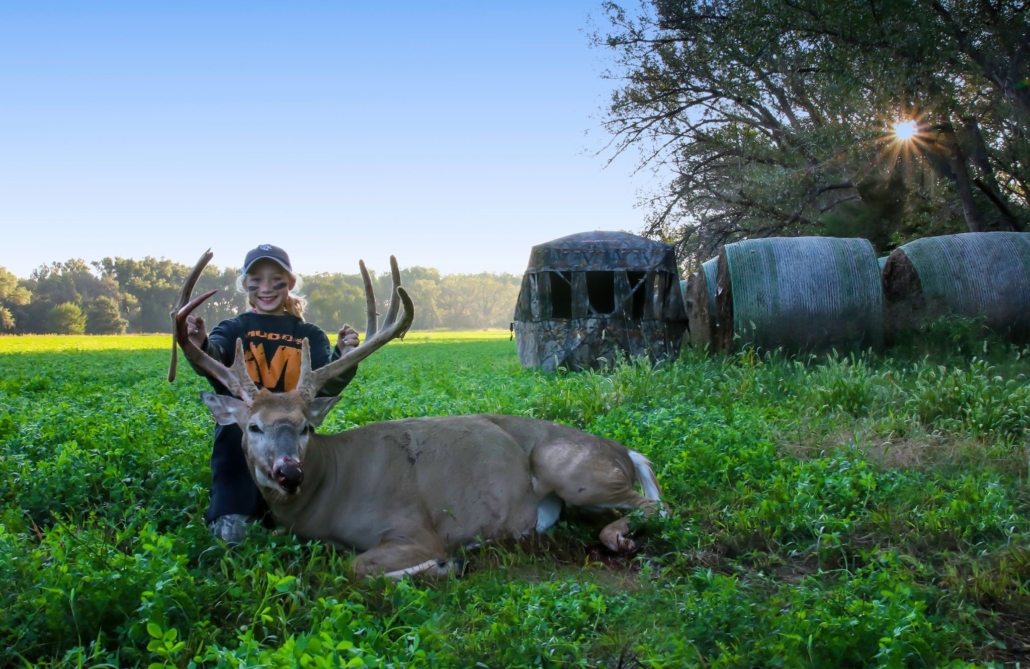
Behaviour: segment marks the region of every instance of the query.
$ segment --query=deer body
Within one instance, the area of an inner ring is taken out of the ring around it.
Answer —
[[[296,495],[285,497],[270,488],[262,488],[279,523],[301,538],[324,540],[334,545],[363,551],[423,528],[431,528],[439,537],[445,551],[484,537],[527,530],[535,524],[537,500],[532,487],[529,459],[519,443],[484,416],[419,418],[378,423],[311,441],[305,457],[305,481]]]
[[[353,565],[358,574],[383,573],[400,576],[446,565],[447,554],[458,547],[494,537],[519,536],[546,529],[557,520],[562,503],[589,509],[642,509],[646,515],[661,509],[658,484],[646,458],[619,443],[551,422],[522,417],[491,415],[415,418],[376,423],[336,434],[318,435],[314,430],[340,399],[317,397],[318,389],[405,331],[411,322],[414,307],[400,285],[396,263],[391,257],[395,292],[384,329],[377,332],[370,280],[362,264],[368,298],[369,326],[365,343],[323,368],[311,370],[308,342],[303,341],[301,377],[296,390],[277,394],[256,387],[244,367],[242,345],[238,340],[234,368],[226,368],[189,342],[184,319],[210,294],[188,302],[173,313],[177,341],[189,359],[225,385],[236,396],[201,393],[217,422],[239,424],[250,472],[279,523],[302,539],[318,540],[360,552]],[[621,518],[602,529],[600,538],[612,551],[632,551],[628,518]],[[184,286],[180,303],[188,299],[195,279],[208,259],[206,254]],[[645,494],[634,489],[639,482]]]

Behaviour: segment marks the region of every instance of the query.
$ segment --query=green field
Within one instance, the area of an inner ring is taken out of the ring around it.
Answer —
[[[1030,503],[1026,464],[1030,442],[1030,351],[954,338],[929,358],[916,348],[894,356],[802,361],[745,355],[715,360],[691,353],[672,366],[625,365],[608,374],[546,375],[521,370],[507,332],[460,335],[413,333],[365,362],[322,432],[407,416],[502,412],[556,420],[622,441],[652,458],[673,514],[637,525],[640,552],[632,558],[611,556],[595,540],[601,521],[586,516],[563,522],[543,536],[497,544],[470,555],[467,575],[447,581],[350,579],[345,571],[349,555],[262,529],[233,549],[211,538],[204,527],[212,421],[196,395],[206,385],[185,368],[174,386],[166,383],[169,337],[0,337],[0,666],[186,666],[724,667],[997,666],[1030,658]]]

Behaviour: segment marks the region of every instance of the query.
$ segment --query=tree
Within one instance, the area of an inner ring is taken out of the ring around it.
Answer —
[[[20,283],[15,275],[0,266],[0,332],[10,332],[14,330],[18,321],[11,309],[21,307],[31,302],[31,293]]]
[[[55,262],[48,266],[44,265],[33,272],[30,278],[33,286],[32,291],[36,300],[58,304],[69,302],[81,305],[89,302],[99,296],[116,297],[119,291],[119,285],[109,277],[98,277],[86,262],[80,259],[71,259],[63,263]]]
[[[120,287],[122,295],[121,313],[125,314],[134,332],[170,332],[169,314],[178,294],[181,285],[191,268],[185,265],[164,259],[158,259],[148,256],[141,260],[117,258],[106,258],[93,264],[103,277],[112,279]],[[208,318],[206,311],[197,313]],[[213,267],[211,272],[218,272]]]
[[[0,332],[9,332],[14,330],[16,321],[10,310],[5,307],[0,307]]]
[[[103,335],[118,334],[124,334],[129,323],[120,316],[119,304],[116,300],[106,296],[97,296],[87,307],[85,311],[86,321],[86,333]]]
[[[361,286],[362,281],[359,275],[351,275],[339,273],[321,273],[312,275],[303,275],[303,293],[307,302],[305,313],[305,320],[312,322],[329,331],[336,332],[345,322],[360,330],[365,322],[365,301]]]
[[[86,317],[76,303],[66,302],[52,307],[48,313],[48,319],[49,331],[56,334],[84,334],[86,325]]]
[[[440,295],[437,301],[437,311],[443,326],[451,329],[506,328],[512,319],[521,279],[509,274],[497,275],[486,273],[476,275],[466,275],[458,274],[444,276],[440,286]]]
[[[704,260],[718,245],[743,238],[775,235],[857,233],[879,240],[880,247],[931,230],[1023,229],[1028,218],[1025,184],[1028,158],[1026,117],[1020,106],[1025,96],[990,80],[1002,70],[1025,81],[1028,31],[1025,7],[1000,3],[1001,23],[988,20],[994,5],[970,0],[889,0],[826,2],[819,0],[650,0],[634,18],[613,2],[605,5],[612,31],[594,36],[594,43],[614,51],[616,66],[607,76],[624,80],[607,107],[604,124],[612,136],[612,160],[630,149],[639,150],[639,168],[653,169],[665,183],[643,203],[650,209],[645,233],[676,242],[682,252]],[[900,118],[916,118],[920,132],[913,142],[897,140],[891,127]],[[980,47],[992,53],[994,66],[975,67]]]

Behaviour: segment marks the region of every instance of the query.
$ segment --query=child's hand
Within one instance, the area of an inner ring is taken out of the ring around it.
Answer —
[[[359,343],[359,337],[357,331],[346,323],[339,331],[338,336],[337,347],[342,354],[347,352],[352,349],[357,347]]]
[[[207,339],[207,335],[204,321],[202,316],[192,314],[187,317],[187,333],[189,338],[198,348],[202,348]]]

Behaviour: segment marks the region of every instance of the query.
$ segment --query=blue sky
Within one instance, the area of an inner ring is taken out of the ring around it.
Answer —
[[[190,264],[210,245],[217,264],[239,265],[246,250],[262,242],[285,246],[299,272],[356,271],[358,257],[381,271],[392,253],[402,265],[434,266],[445,272],[523,271],[532,244],[593,228],[639,230],[645,212],[634,207],[640,191],[650,188],[649,175],[632,176],[633,156],[624,156],[605,169],[608,154],[594,155],[609,139],[599,125],[599,112],[615,84],[599,77],[611,54],[588,46],[589,21],[604,26],[599,0],[507,4],[473,2],[389,3],[378,9],[349,2],[134,2],[40,2],[0,0],[0,266],[24,277],[42,263],[73,258],[162,256]]]

